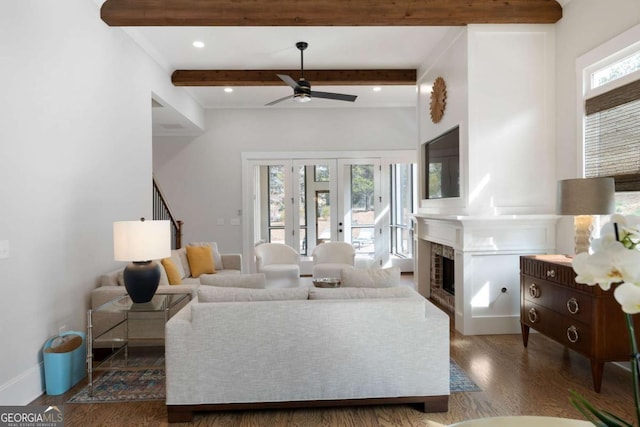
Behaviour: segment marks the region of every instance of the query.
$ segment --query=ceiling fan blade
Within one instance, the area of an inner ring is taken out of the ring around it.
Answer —
[[[295,89],[298,87],[298,83],[289,76],[287,75],[277,74],[278,77],[288,85],[294,89]]]
[[[358,96],[344,94],[325,92],[311,91],[311,98],[319,98],[332,99],[336,100],[354,102]]]
[[[265,104],[265,106],[269,106],[274,105],[285,100],[293,98],[293,95],[289,95],[289,96],[284,97],[276,100],[269,103]]]

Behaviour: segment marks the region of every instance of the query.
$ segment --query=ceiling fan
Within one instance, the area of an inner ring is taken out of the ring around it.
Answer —
[[[297,42],[296,47],[300,50],[301,60],[301,77],[297,82],[288,75],[278,74],[277,75],[280,79],[294,90],[294,94],[275,100],[265,105],[270,106],[291,98],[297,102],[309,102],[313,97],[353,102],[356,100],[357,96],[353,95],[316,91],[312,91],[310,82],[304,79],[304,74],[303,51],[308,47],[308,43],[304,42]]]

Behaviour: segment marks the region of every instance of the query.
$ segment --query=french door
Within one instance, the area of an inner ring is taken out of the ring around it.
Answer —
[[[338,159],[339,179],[342,185],[338,189],[339,194],[340,240],[352,243],[361,262],[366,265],[373,265],[377,260],[380,265],[384,254],[383,224],[382,205],[382,196],[380,174],[380,159]]]
[[[319,243],[339,240],[337,222],[337,198],[336,159],[297,159],[295,160],[270,160],[254,166],[254,197],[253,210],[255,243],[268,242],[287,244],[295,249],[303,256],[310,256],[313,249]]]
[[[356,264],[360,267],[387,266],[398,262],[397,250],[391,255],[391,197],[392,191],[390,165],[402,162],[412,164],[415,152],[393,152],[394,157],[357,155],[345,157],[322,155],[339,153],[319,153],[306,157],[297,153],[290,158],[275,159],[243,158],[243,244],[245,259],[251,272],[254,268],[253,245],[263,242],[277,242],[287,244],[301,254],[301,274],[310,274],[312,251],[318,244],[329,241],[343,241],[352,243],[356,251]],[[267,153],[247,153],[258,157]],[[411,268],[411,258],[407,258]]]
[[[292,217],[293,229],[292,233],[293,247],[297,249],[302,257],[311,256],[314,247],[321,243],[329,241],[337,241],[339,237],[336,219],[338,206],[337,197],[336,159],[301,159],[292,161],[293,172],[292,177],[293,181],[292,186],[293,213]]]

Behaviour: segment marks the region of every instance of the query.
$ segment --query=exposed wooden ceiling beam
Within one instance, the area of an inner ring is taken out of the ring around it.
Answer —
[[[172,75],[172,81],[175,86],[273,86],[284,85],[283,81],[278,78],[276,74],[285,74],[290,76],[295,80],[300,77],[300,69],[294,70],[176,70]],[[304,77],[314,85],[416,85],[417,74],[415,69],[393,69],[391,70],[304,70]]]
[[[562,16],[562,9],[556,0],[345,0],[146,0],[106,0],[101,9],[102,20],[110,26],[457,26],[475,23],[556,23]]]

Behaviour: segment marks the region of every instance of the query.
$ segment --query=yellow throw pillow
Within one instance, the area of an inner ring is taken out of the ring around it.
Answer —
[[[170,285],[177,285],[182,283],[181,279],[180,274],[177,267],[171,258],[166,258],[161,260],[161,263],[165,270]]]
[[[195,278],[199,277],[202,274],[211,274],[215,273],[215,268],[212,255],[211,246],[187,246],[186,248],[189,265],[191,272],[191,276]]]

